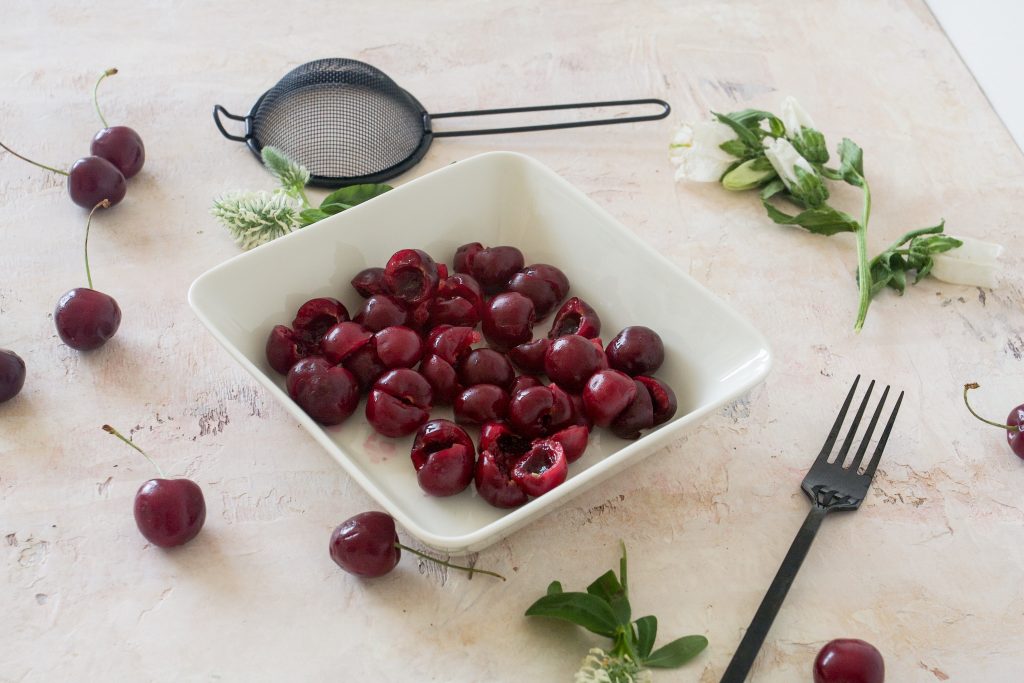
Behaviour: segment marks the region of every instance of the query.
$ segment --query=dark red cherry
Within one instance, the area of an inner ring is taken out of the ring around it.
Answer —
[[[336,299],[329,297],[313,298],[304,303],[298,310],[292,324],[292,329],[299,339],[309,346],[314,347],[320,343],[328,330],[338,323],[349,321],[348,311],[342,303]]]
[[[354,321],[375,332],[391,326],[408,326],[411,316],[407,309],[395,298],[385,294],[375,294],[368,297],[356,315]]]
[[[526,494],[532,497],[540,496],[560,485],[566,480],[568,469],[566,456],[561,443],[552,439],[536,440],[530,450],[515,463],[511,472],[511,478]]]
[[[448,420],[436,419],[426,423],[417,431],[411,451],[411,458],[417,473],[417,481],[423,491],[436,496],[448,496],[456,494],[465,489],[473,479],[475,460],[475,447],[467,433],[459,426]]]
[[[493,384],[476,384],[465,389],[455,398],[453,406],[455,420],[462,424],[482,424],[503,419],[508,411],[509,397],[506,391],[500,387]]]
[[[482,425],[478,449],[480,453],[487,451],[494,457],[506,463],[510,466],[531,448],[531,440],[516,433],[505,422],[495,421]]]
[[[54,314],[54,320],[57,331],[63,342],[72,348],[83,351],[95,349],[106,343],[118,330],[121,320],[121,311],[116,301],[107,294],[88,288],[76,288],[67,292],[59,299]]]
[[[123,199],[126,193],[127,185],[123,174],[107,160],[97,156],[88,156],[75,161],[68,173],[68,191],[72,201],[81,207],[91,209],[104,200],[108,200],[111,207]]]
[[[366,344],[348,355],[342,360],[342,365],[354,375],[359,385],[361,393],[369,392],[377,379],[389,370],[381,361],[373,344]]]
[[[133,177],[142,169],[145,161],[145,149],[142,139],[136,131],[126,126],[114,126],[103,129],[96,133],[92,141],[90,151],[92,155],[105,159],[120,171],[126,180]]]
[[[473,261],[477,253],[483,250],[483,245],[477,242],[462,245],[456,249],[453,261],[454,269],[456,273],[463,273],[470,274]]]
[[[421,363],[419,371],[431,386],[435,405],[447,405],[452,404],[456,397],[461,392],[462,387],[458,380],[456,371],[450,363],[439,356],[431,354]]]
[[[484,450],[480,454],[476,466],[474,480],[476,489],[481,498],[493,506],[500,508],[512,508],[520,506],[526,503],[528,499],[527,495],[517,483],[512,479],[511,472],[512,463],[508,463],[503,459],[497,457],[489,451]]]
[[[139,530],[148,541],[159,547],[172,547],[181,545],[193,539],[199,532],[204,524],[206,513],[205,501],[200,487],[191,480],[182,478],[172,479],[156,478],[144,482],[136,494],[134,502],[134,516]]]
[[[459,377],[462,385],[467,387],[478,384],[494,384],[508,390],[515,378],[515,373],[511,363],[506,355],[492,349],[483,348],[473,350],[463,359],[458,368]]]
[[[366,418],[374,429],[385,436],[396,437],[406,436],[416,431],[429,417],[433,397],[430,385],[423,376],[413,370],[404,368],[390,371],[378,379],[370,393],[366,407]]]
[[[280,374],[286,374],[294,364],[308,355],[310,351],[306,344],[299,340],[291,328],[283,325],[275,325],[268,336],[265,348],[266,357],[270,366]]]
[[[380,267],[372,267],[360,271],[350,282],[353,288],[364,298],[370,297],[376,295],[388,294],[389,291],[385,281],[385,269]]]
[[[26,365],[22,358],[12,351],[0,348],[0,403],[6,402],[16,396],[22,389],[26,376]]]
[[[389,260],[385,268],[384,279],[390,293],[409,306],[414,306],[431,298],[436,291],[439,280],[437,264],[426,252],[416,249],[404,249],[395,253]]]
[[[599,343],[595,344],[591,340],[574,334],[557,337],[547,350],[544,357],[544,370],[551,380],[570,391],[575,392],[581,391],[589,379],[595,373],[608,367],[607,360]]]
[[[492,347],[500,351],[505,351],[531,340],[534,321],[534,310],[532,301],[523,295],[514,292],[500,294],[494,297],[485,308],[482,323],[482,329],[485,337]]]
[[[508,355],[514,364],[523,370],[530,373],[545,373],[544,360],[547,351],[551,344],[551,340],[543,337],[516,346],[509,350]]]
[[[509,246],[496,246],[477,251],[472,258],[470,266],[470,272],[486,293],[494,294],[502,291],[513,275],[524,266],[524,258],[522,252],[517,248]]]
[[[313,356],[299,360],[293,364],[287,373],[286,382],[286,390],[293,400],[296,400],[300,386],[304,384],[309,378],[326,373],[332,367],[323,357],[317,356]]]
[[[478,283],[468,274],[457,273],[439,281],[436,295],[429,305],[429,324],[431,328],[444,324],[459,326],[475,327],[480,321],[482,315],[484,303],[483,293]]]
[[[377,332],[374,336],[374,341],[377,354],[384,366],[390,369],[399,368],[410,368],[420,362],[423,354],[423,343],[418,334],[409,328],[400,326],[392,326]]]
[[[543,383],[540,378],[530,375],[518,375],[514,380],[508,392],[510,396],[515,395],[518,391],[535,386],[543,386]]]
[[[427,348],[428,352],[438,356],[453,366],[458,366],[465,357],[470,353],[472,345],[480,340],[480,334],[470,327],[441,325],[433,329],[427,337]]]
[[[618,370],[603,370],[590,377],[585,386],[582,396],[587,415],[597,426],[607,427],[634,402],[638,389],[637,385],[632,378]],[[647,390],[640,385],[643,393],[648,395],[648,403],[650,399]]]
[[[978,420],[992,426],[1005,430],[1007,441],[1010,448],[1019,458],[1024,459],[1024,404],[1016,406],[1010,412],[1004,424],[987,419],[978,413],[972,408],[967,395],[969,390],[980,388],[980,384],[972,382],[964,385],[963,399],[969,412]]]
[[[401,555],[396,528],[392,517],[382,512],[375,511],[358,514],[339,525],[332,533],[329,546],[331,558],[345,571],[364,578],[374,578],[382,576],[391,571],[399,562]]]
[[[573,425],[560,430],[552,434],[547,440],[559,443],[562,447],[568,464],[574,462],[582,456],[587,446],[589,437],[589,430],[586,426],[580,425]]]
[[[651,428],[654,424],[653,402],[650,394],[643,384],[634,380],[636,391],[632,402],[621,412],[615,417],[610,426],[611,431],[617,436],[624,439],[636,439],[640,437],[642,431]]]
[[[664,346],[661,338],[655,331],[643,326],[631,326],[623,329],[610,341],[606,349],[609,366],[622,371],[632,376],[653,374],[656,370],[660,368],[664,360]]]
[[[356,322],[347,321],[334,324],[324,336],[320,346],[324,356],[330,363],[335,364],[340,363],[354,352],[370,343],[374,336],[372,332]]]
[[[814,662],[813,671],[814,683],[884,683],[885,673],[884,661],[880,652],[872,645],[860,639],[835,639],[826,644],[819,652]]]
[[[601,325],[600,320],[595,311],[590,305],[577,297],[573,297],[566,301],[556,313],[548,338],[555,339],[563,335],[576,334],[588,338],[595,338],[600,335]]]
[[[568,281],[563,272],[554,267],[544,264],[538,264],[525,267],[511,277],[505,289],[522,294],[534,301],[536,320],[541,320],[553,311],[563,299],[568,290]]]
[[[672,418],[677,410],[677,401],[674,391],[665,383],[655,378],[637,375],[634,379],[642,384],[650,394],[653,408],[653,426],[657,426],[666,422]]]
[[[573,417],[572,403],[568,395],[555,384],[547,386],[530,387],[517,392],[510,400],[508,408],[508,423],[517,433],[529,438],[541,437],[569,425]]]
[[[332,366],[324,370],[319,369],[307,371],[303,377],[293,380],[295,391],[294,400],[307,414],[320,424],[328,426],[340,424],[354,412],[359,402],[359,384],[352,372],[341,366]]]

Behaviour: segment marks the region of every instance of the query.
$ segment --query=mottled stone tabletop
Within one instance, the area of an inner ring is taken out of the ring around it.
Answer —
[[[125,317],[116,339],[94,354],[72,352],[55,335],[51,312],[60,293],[81,284],[82,210],[68,202],[63,180],[0,154],[0,346],[20,353],[30,373],[23,394],[0,408],[0,681],[205,681],[209,680],[566,681],[596,639],[576,628],[521,616],[553,577],[578,588],[616,562],[619,538],[628,542],[635,610],[659,615],[662,637],[706,633],[711,645],[695,662],[654,680],[717,682],[808,508],[798,486],[853,375],[861,372],[907,390],[905,404],[873,488],[860,512],[827,520],[763,648],[751,681],[807,682],[816,650],[833,637],[863,637],[883,651],[891,682],[1021,680],[1024,464],[1009,452],[1002,434],[971,419],[958,397],[964,382],[979,381],[978,407],[999,418],[1021,399],[1024,285],[1019,254],[1024,158],[921,1],[775,2],[274,3],[40,2],[9,0],[2,7],[4,29],[0,140],[41,160],[63,165],[86,153],[97,124],[89,97],[96,74],[113,65],[122,73],[103,87],[107,117],[141,131],[149,158],[122,205],[98,218],[89,244],[96,286],[118,298]],[[194,277],[239,252],[208,212],[213,197],[226,190],[269,187],[270,179],[243,147],[222,139],[209,117],[214,102],[243,111],[292,66],[325,56],[349,56],[381,67],[433,111],[648,96],[669,100],[673,117],[654,123],[521,135],[440,140],[399,183],[486,150],[525,152],[551,167],[764,331],[776,356],[768,381],[659,453],[479,554],[478,564],[507,573],[507,583],[446,573],[409,558],[384,579],[364,583],[338,570],[326,553],[328,533],[341,520],[374,505],[337,465],[209,336],[185,304]],[[950,231],[1006,244],[1005,274],[994,291],[923,281],[902,296],[880,295],[860,336],[851,332],[856,306],[853,239],[820,237],[770,224],[755,196],[675,184],[666,149],[675,125],[715,109],[774,108],[787,93],[797,97],[833,142],[846,134],[862,144],[875,198],[870,243],[875,252],[907,229],[946,219]],[[131,499],[150,466],[98,429],[106,421],[129,430],[171,473],[193,477],[207,493],[208,523],[196,541],[171,553],[148,545],[134,527]]]

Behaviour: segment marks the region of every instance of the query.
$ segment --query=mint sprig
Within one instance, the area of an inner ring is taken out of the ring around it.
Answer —
[[[548,586],[546,595],[534,602],[525,612],[526,616],[542,616],[570,622],[597,634],[612,639],[613,645],[606,658],[600,664],[606,673],[623,667],[627,670],[637,671],[643,668],[677,668],[691,660],[707,647],[708,641],[703,635],[691,635],[676,639],[655,650],[658,625],[656,617],[649,615],[632,620],[632,610],[629,600],[627,577],[627,555],[623,543],[618,576],[614,570],[607,571],[591,583],[584,592],[564,592],[560,581],[554,581]],[[588,656],[585,666],[593,668],[600,659]]]

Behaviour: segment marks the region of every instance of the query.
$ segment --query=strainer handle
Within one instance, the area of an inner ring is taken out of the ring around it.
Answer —
[[[661,107],[661,111],[653,114],[616,118],[610,118],[581,121],[498,128],[433,132],[433,137],[446,137],[493,134],[560,129],[658,120],[667,117],[671,110],[670,105],[661,99],[642,99],[575,103],[482,110],[429,114],[431,119],[477,116],[542,111],[594,108],[616,106],[656,105]]]
[[[236,115],[230,113],[222,106],[218,104],[214,106],[213,115],[214,120],[217,127],[224,137],[230,140],[241,142],[248,142],[248,130],[246,136],[238,136],[228,133],[223,124],[220,118],[221,114],[230,119],[237,121],[245,122],[248,128],[249,117]]]

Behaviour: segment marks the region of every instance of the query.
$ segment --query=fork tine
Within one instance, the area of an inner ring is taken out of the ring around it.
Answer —
[[[873,379],[868,387],[841,448],[834,462],[841,467],[848,453],[872,392],[875,382]]]
[[[858,449],[850,466],[850,470],[855,473],[857,472],[863,459],[865,453],[874,430],[876,426],[890,390],[890,386],[887,385],[875,410]]]
[[[857,375],[850,389],[843,405],[821,450],[815,462],[822,462],[826,461],[833,447],[839,432],[845,419],[847,412],[858,385],[861,376]]]
[[[882,454],[886,445],[889,436],[905,393],[901,391],[885,428],[878,442],[870,462],[865,470],[864,476],[871,480],[879,463]]]

